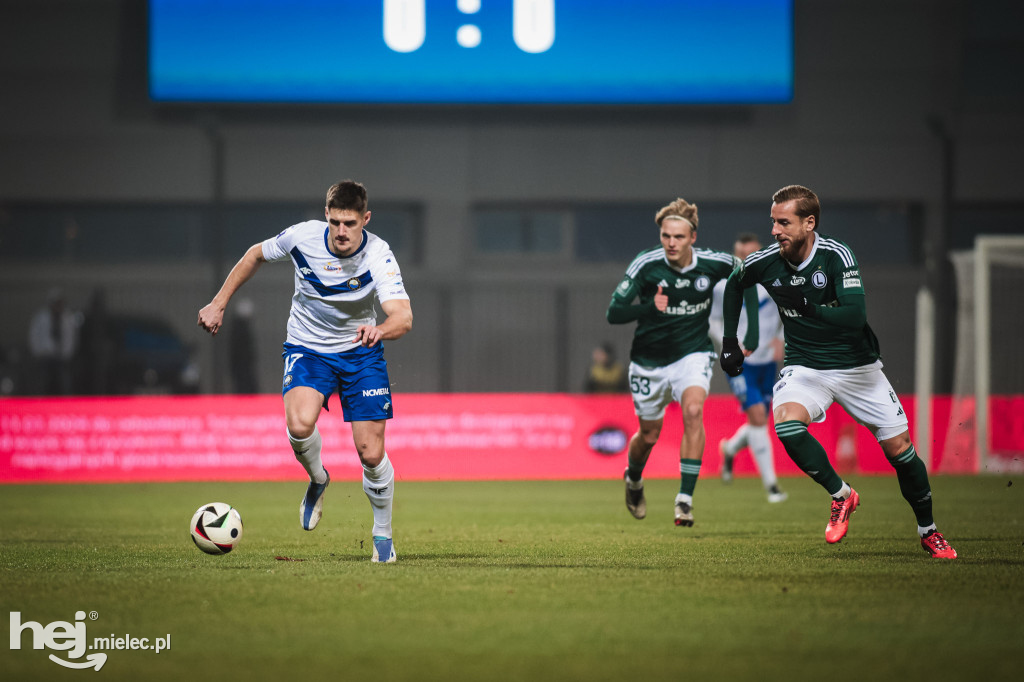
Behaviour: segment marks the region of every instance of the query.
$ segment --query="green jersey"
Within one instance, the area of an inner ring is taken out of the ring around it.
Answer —
[[[785,335],[785,365],[798,365],[822,370],[855,368],[873,363],[880,357],[878,340],[866,321],[865,291],[856,258],[845,242],[817,233],[810,255],[802,264],[794,265],[781,256],[779,245],[775,244],[751,254],[729,279],[724,297],[725,321],[725,336],[735,335],[738,318],[738,290],[759,283],[772,295],[774,286],[796,286],[813,307],[807,317],[785,307],[779,307]]]
[[[719,281],[728,277],[738,262],[731,254],[704,249],[692,248],[692,263],[680,270],[667,263],[663,247],[659,246],[640,253],[629,266],[624,277],[614,292],[607,313],[607,320],[614,324],[638,320],[629,357],[633,362],[646,367],[664,367],[692,352],[713,351],[713,346],[708,335],[713,286]],[[658,311],[653,301],[659,287],[668,298],[668,306],[665,311]],[[632,304],[639,297],[639,305]]]

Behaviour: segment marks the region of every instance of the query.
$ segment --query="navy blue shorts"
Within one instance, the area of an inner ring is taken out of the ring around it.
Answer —
[[[323,394],[325,409],[332,393],[337,389],[345,422],[391,419],[393,415],[390,385],[382,344],[378,342],[374,347],[368,348],[362,346],[340,353],[320,353],[300,345],[285,343],[283,352],[284,368],[282,395],[297,386],[311,387]]]
[[[777,377],[777,364],[772,362],[765,364],[753,364],[745,363],[739,376],[729,378],[730,389],[740,402],[744,411],[757,404],[764,404],[769,410],[772,397],[774,384]]]

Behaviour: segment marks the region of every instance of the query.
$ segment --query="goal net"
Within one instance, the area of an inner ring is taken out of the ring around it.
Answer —
[[[956,330],[957,336],[954,381],[945,444],[939,471],[965,471],[965,463],[971,463],[970,469],[983,473],[1024,472],[1024,348],[1020,345],[1024,337],[1024,240],[1023,236],[978,236],[973,251],[956,252],[952,255],[958,288]]]

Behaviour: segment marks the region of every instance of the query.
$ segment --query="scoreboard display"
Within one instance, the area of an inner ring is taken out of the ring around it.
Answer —
[[[789,102],[793,88],[793,2],[787,0],[292,0],[148,0],[148,70],[150,98],[159,102],[543,104],[740,104]]]

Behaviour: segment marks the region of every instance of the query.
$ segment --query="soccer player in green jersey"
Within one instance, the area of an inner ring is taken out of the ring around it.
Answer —
[[[742,372],[743,356],[736,338],[742,291],[761,283],[779,306],[786,341],[784,366],[773,392],[773,410],[776,433],[793,461],[832,496],[830,517],[826,529],[826,542],[837,543],[847,534],[850,516],[859,504],[859,494],[835,472],[821,444],[807,431],[808,423],[824,421],[828,407],[835,401],[872,432],[896,472],[901,492],[915,514],[922,547],[934,557],[954,559],[957,555],[934,524],[929,476],[909,437],[908,420],[895,393],[882,370],[878,342],[866,319],[865,292],[857,260],[846,244],[816,231],[820,220],[820,202],[814,191],[794,184],[775,192],[771,209],[773,245],[749,255],[728,279],[723,299],[724,333],[721,366],[732,377]]]
[[[605,317],[611,324],[637,323],[630,355],[629,383],[640,427],[629,442],[625,479],[627,508],[637,520],[647,516],[642,473],[649,455],[659,437],[666,407],[672,401],[681,403],[684,431],[680,452],[681,487],[675,499],[675,525],[693,526],[693,495],[702,461],[705,438],[702,409],[709,389],[714,352],[708,333],[714,283],[727,278],[738,262],[731,254],[695,248],[698,222],[697,206],[680,198],[657,211],[655,220],[660,232],[661,245],[640,253],[630,265],[613,295]],[[747,311],[754,311],[745,340],[751,351],[757,346],[756,292],[751,288]]]

